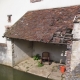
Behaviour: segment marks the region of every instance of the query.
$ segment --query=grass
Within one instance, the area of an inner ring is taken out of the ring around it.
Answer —
[[[38,67],[40,67],[45,66],[40,62],[38,60]]]

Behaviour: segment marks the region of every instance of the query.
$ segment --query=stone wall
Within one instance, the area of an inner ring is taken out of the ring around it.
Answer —
[[[80,80],[80,54],[79,56],[80,52],[80,23],[76,22],[78,23],[74,23],[73,31],[72,32],[73,35],[72,48],[70,52],[72,52],[67,55],[66,68],[67,69],[66,74],[66,80]]]
[[[72,47],[71,51],[68,51],[66,61],[66,80],[80,80],[80,57],[79,52],[80,54],[80,41],[73,41],[72,43]]]
[[[31,42],[24,40],[14,39],[13,44],[14,48],[13,46],[14,51],[12,51],[13,57],[13,65],[15,65],[20,62],[26,59],[27,59],[32,56],[32,51],[33,45],[32,47],[32,42]]]
[[[50,54],[51,59],[57,62],[60,62],[60,59],[64,64],[66,59],[65,53],[66,49],[66,45],[51,44],[48,44],[40,42],[32,42],[24,40],[14,39],[13,44],[12,42],[13,46],[12,44],[13,47],[11,47],[15,50],[13,51],[12,49],[13,59],[13,65],[15,65],[20,62],[24,60],[29,58],[30,57],[35,56],[33,55],[40,54],[38,55],[42,56],[42,52],[46,52],[44,51],[49,52],[50,52],[51,56]]]
[[[0,64],[4,64],[5,62],[7,51],[7,45],[2,43],[0,43]]]
[[[65,45],[56,44],[46,43],[38,42],[34,42],[33,45],[33,55],[40,54],[38,55],[42,56],[42,52],[49,52],[50,54],[50,58],[54,61],[58,62],[62,61],[64,64],[66,59],[65,52],[67,48],[67,46]]]
[[[28,59],[28,58],[33,56],[37,54],[41,54],[39,55],[42,56],[42,52],[50,52],[51,61],[52,60],[56,62],[60,62],[61,60],[62,64],[63,62],[64,64],[66,59],[65,52],[67,48],[67,46],[66,45],[56,44],[50,44],[52,43],[48,44],[50,43],[35,42],[28,41],[19,39],[11,39],[13,40],[7,39],[7,52],[6,59],[7,63],[4,63],[10,66],[13,66],[26,59]]]
[[[80,80],[80,54],[79,56],[80,52],[80,41],[73,41],[72,49],[71,60],[71,80]]]
[[[71,70],[70,66],[72,65],[70,65],[71,61],[71,53],[68,52],[66,59],[66,75],[65,79],[68,80],[70,80],[70,76]]]
[[[5,45],[1,45],[0,48],[0,64],[8,65],[9,66],[13,66],[12,61],[12,44],[11,39],[7,38],[6,40],[7,40]]]
[[[13,66],[12,59],[12,40],[8,38],[7,39],[7,52],[6,59],[6,63],[5,64],[9,66]]]

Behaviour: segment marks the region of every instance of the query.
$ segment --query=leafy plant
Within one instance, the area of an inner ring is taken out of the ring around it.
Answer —
[[[40,58],[39,54],[35,54],[37,55],[33,56],[34,61],[35,60],[39,60]]]
[[[45,66],[40,62],[38,62],[38,67],[40,67]]]

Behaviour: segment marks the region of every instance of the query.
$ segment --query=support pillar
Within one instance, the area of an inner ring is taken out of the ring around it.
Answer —
[[[66,75],[65,79],[68,80],[72,79],[70,78],[71,70],[71,57],[72,47],[72,43],[71,43],[67,45],[67,49],[66,62]]]

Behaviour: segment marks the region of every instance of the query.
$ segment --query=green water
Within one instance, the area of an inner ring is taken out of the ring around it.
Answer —
[[[1,65],[0,66],[0,80],[49,80],[49,79],[37,76],[36,76],[32,74],[27,73],[13,69],[13,68]]]

